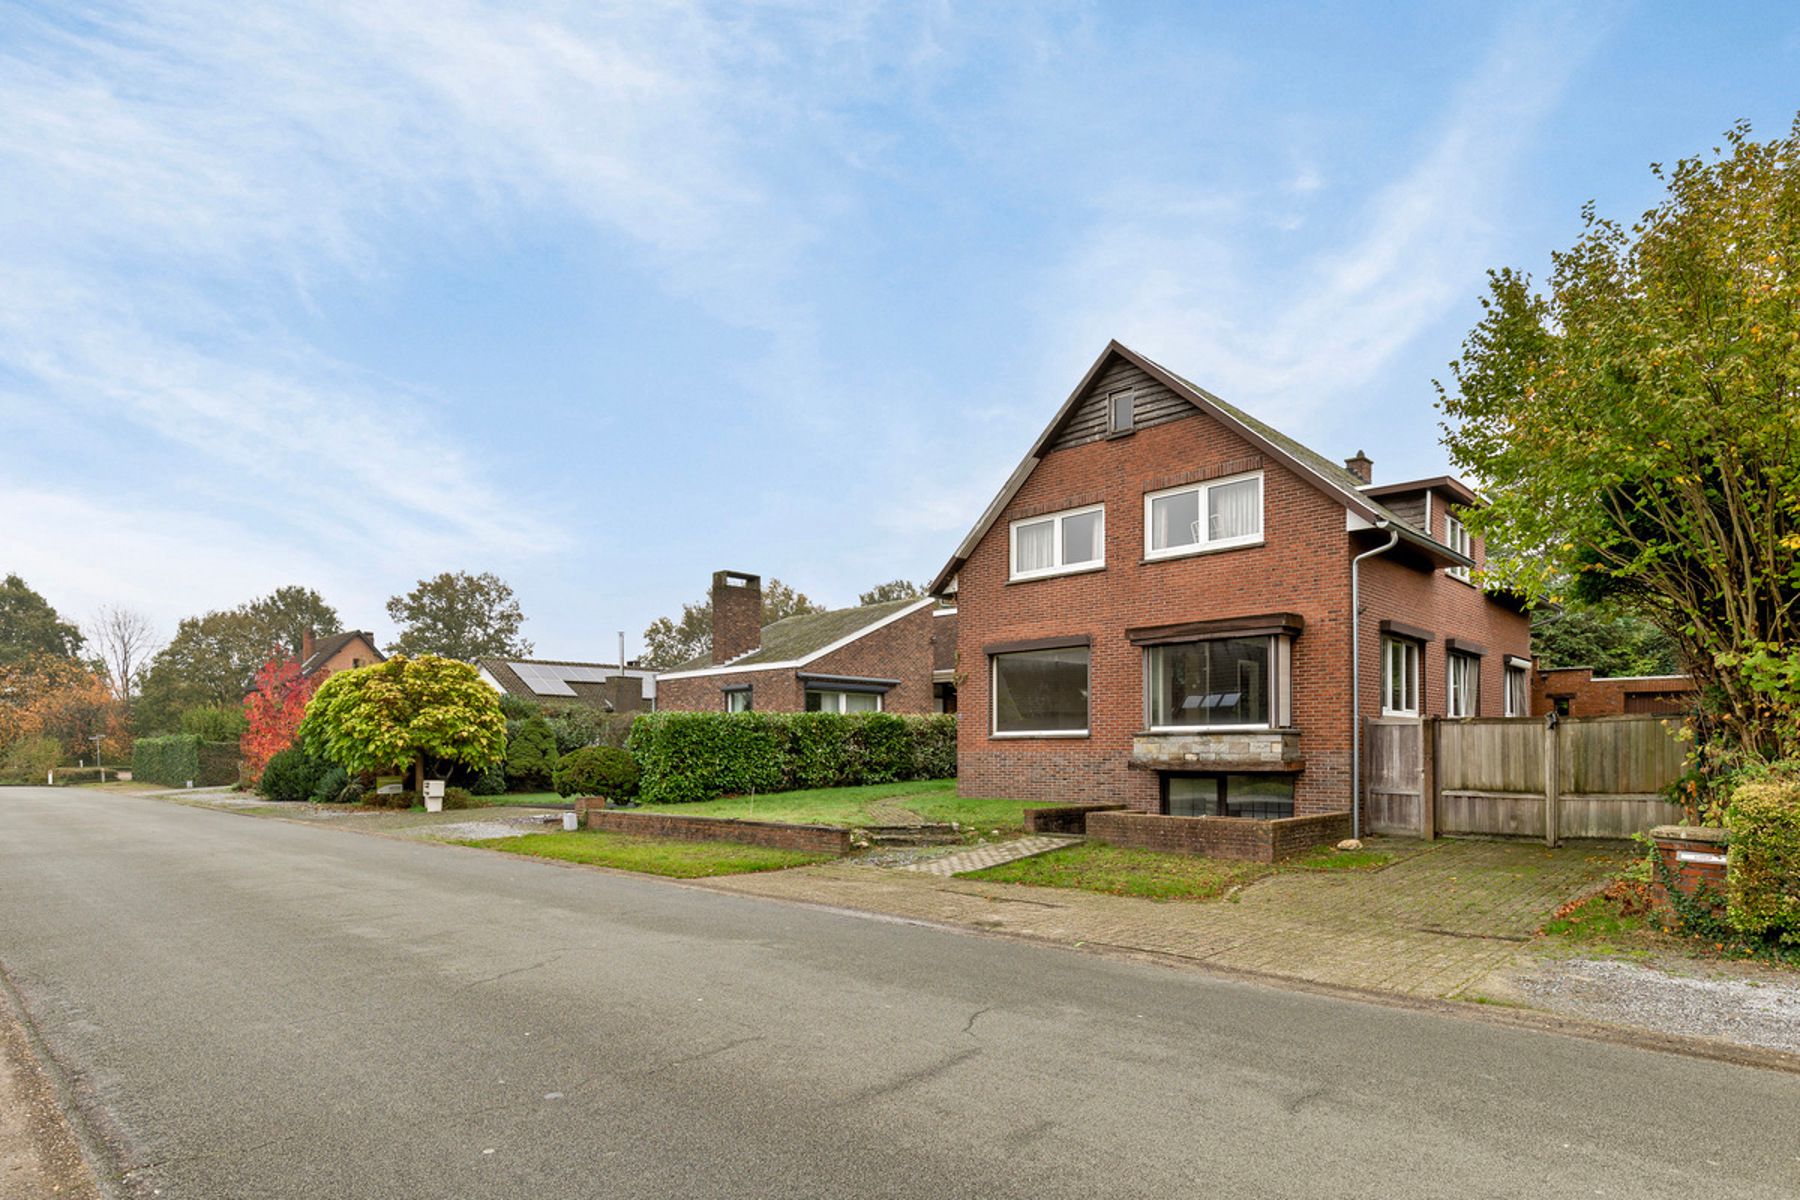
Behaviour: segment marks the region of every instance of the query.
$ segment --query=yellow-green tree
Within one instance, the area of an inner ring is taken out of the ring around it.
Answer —
[[[308,751],[353,773],[410,770],[417,788],[421,790],[428,766],[460,765],[479,772],[504,758],[506,727],[496,692],[482,681],[473,665],[429,654],[418,658],[398,656],[368,667],[333,674],[312,694],[296,738]]]

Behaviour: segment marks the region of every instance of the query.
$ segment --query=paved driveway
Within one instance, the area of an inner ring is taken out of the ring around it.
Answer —
[[[1438,997],[1451,997],[1518,957],[1522,946],[1560,902],[1591,890],[1619,868],[1631,851],[1620,845],[1546,847],[1520,842],[1442,840],[1378,872],[1287,872],[1258,880],[1227,901],[1157,903],[1084,892],[956,879],[944,880],[838,864],[772,875],[735,877],[715,885],[740,893],[816,902],[959,924],[972,924],[1055,941],[1148,950],[1223,966],[1328,984]]]
[[[0,789],[0,960],[137,1194],[239,1200],[267,1197],[933,1197],[1491,1197],[1782,1197],[1800,1190],[1792,1123],[1800,1078],[1258,986],[1063,951],[468,850],[242,817],[118,795]]]

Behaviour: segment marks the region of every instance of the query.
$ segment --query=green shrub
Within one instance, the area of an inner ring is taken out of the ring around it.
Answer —
[[[631,799],[637,795],[640,771],[635,759],[625,750],[602,746],[591,746],[575,750],[563,756],[554,774],[554,785],[558,795],[600,797],[617,802]]]
[[[133,745],[132,768],[134,781],[151,782],[168,787],[182,787],[191,781],[197,786],[218,786],[238,782],[239,749],[236,742],[206,742],[194,734],[176,734],[160,737],[138,738]]]
[[[470,791],[460,787],[446,787],[442,806],[446,810],[461,810],[476,807],[475,801]]]
[[[1726,812],[1725,823],[1730,835],[1727,874],[1727,917],[1733,928],[1747,935],[1769,938],[1789,946],[1800,946],[1800,780],[1787,779],[1748,783],[1736,788]]]
[[[406,810],[420,803],[419,793],[411,790],[403,790],[395,793],[382,793],[378,791],[366,792],[361,801],[367,807]]]
[[[237,705],[212,704],[190,707],[180,714],[180,731],[211,742],[235,742],[247,731],[248,725],[242,706]]]
[[[12,782],[43,784],[48,773],[60,763],[62,755],[61,746],[55,738],[39,736],[21,738],[8,747],[0,761],[0,777]]]
[[[507,749],[505,771],[509,786],[522,791],[538,791],[548,788],[559,756],[554,735],[547,721],[540,715],[534,715],[522,722],[510,739]]]
[[[314,803],[324,804],[345,802],[345,794],[351,790],[351,781],[347,772],[341,767],[333,766],[323,774],[315,785],[309,798]]]
[[[257,785],[257,792],[269,800],[285,802],[305,802],[311,800],[323,779],[332,769],[331,764],[315,757],[296,747],[291,747],[271,757]]]
[[[634,722],[627,746],[641,769],[640,797],[649,804],[702,801],[725,795],[954,776],[956,717],[861,714],[672,713],[641,714]]]
[[[491,796],[504,794],[508,788],[504,766],[500,764],[496,764],[471,780],[468,790],[475,796]]]

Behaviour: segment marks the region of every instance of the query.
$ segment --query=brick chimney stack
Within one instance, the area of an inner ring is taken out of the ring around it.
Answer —
[[[309,626],[303,631],[299,661],[303,664],[312,657],[315,651],[315,631]]]
[[[1345,460],[1345,466],[1349,471],[1357,476],[1365,483],[1372,483],[1372,461],[1360,448],[1354,456]]]
[[[762,596],[759,576],[738,572],[720,571],[714,573],[711,592],[712,610],[711,663],[720,665],[760,649],[760,632],[763,621]]]

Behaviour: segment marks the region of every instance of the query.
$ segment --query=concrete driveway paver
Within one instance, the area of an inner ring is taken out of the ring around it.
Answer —
[[[714,881],[709,886],[741,893],[808,901],[1008,932],[1054,941],[1140,950],[1308,982],[1448,998],[1517,956],[1550,912],[1565,900],[1591,890],[1618,869],[1628,851],[1617,844],[1546,847],[1517,842],[1445,840],[1376,872],[1285,872],[1258,880],[1226,901],[1160,903],[1073,890],[993,883],[914,872],[870,872],[842,864]]]

